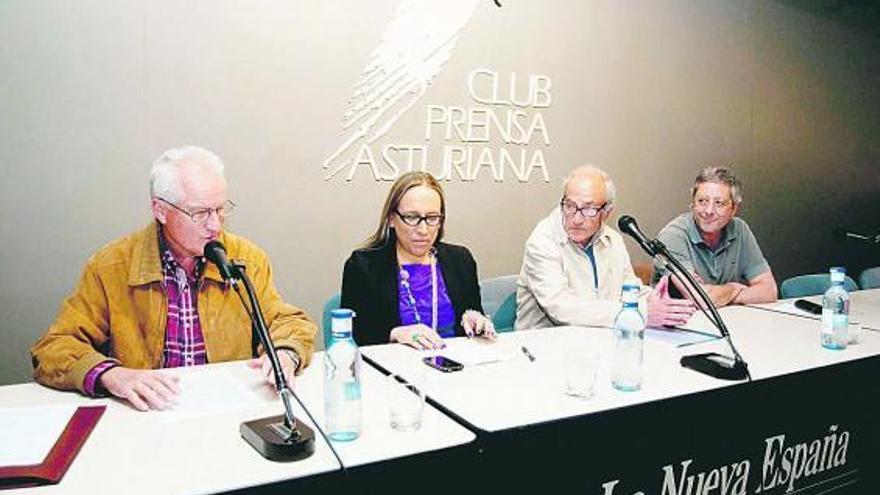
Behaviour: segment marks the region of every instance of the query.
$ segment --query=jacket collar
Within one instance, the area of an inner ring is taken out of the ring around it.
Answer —
[[[397,239],[396,234],[393,229],[392,229],[388,239],[384,245],[377,249],[381,250],[389,261],[390,265],[394,267],[395,277],[399,266],[397,255]],[[436,241],[433,247],[435,256],[438,263],[440,263],[446,250],[442,241]]]
[[[163,281],[159,237],[159,230],[162,226],[154,220],[142,230],[134,234],[134,240],[129,267],[129,286],[136,286]],[[203,272],[203,278],[222,283],[223,280],[216,266],[212,263],[206,263]],[[221,232],[220,241],[226,244],[225,232]],[[232,258],[232,252],[229,257]]]

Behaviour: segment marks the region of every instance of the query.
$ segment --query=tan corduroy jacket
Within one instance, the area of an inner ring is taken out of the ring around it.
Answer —
[[[138,369],[161,368],[167,316],[167,298],[163,287],[158,238],[158,224],[152,223],[144,229],[108,244],[90,258],[77,287],[63,302],[57,317],[45,334],[31,349],[35,379],[45,385],[61,389],[82,389],[85,376],[92,367],[109,358],[126,367]],[[229,258],[244,264],[254,286],[275,346],[293,348],[301,358],[300,368],[307,366],[311,358],[317,327],[301,309],[285,303],[275,289],[268,257],[262,250],[246,239],[224,232],[220,239],[226,247]],[[252,335],[250,320],[237,295],[223,281],[215,265],[209,263],[205,268],[198,294],[198,308],[209,363],[250,358]]]

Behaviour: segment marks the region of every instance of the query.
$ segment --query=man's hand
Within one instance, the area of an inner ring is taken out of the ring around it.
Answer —
[[[670,297],[669,292],[669,277],[668,275],[661,278],[651,295],[649,295],[647,302],[647,308],[648,316],[646,326],[654,328],[668,326],[678,326],[686,324],[696,309],[696,307],[692,301],[685,299],[675,299]]]
[[[699,285],[701,285],[715,306],[720,308],[737,302],[736,300],[747,287],[745,285],[735,282],[731,282],[721,285],[713,285],[707,284],[701,276],[693,270],[691,274]],[[691,295],[687,293],[684,287],[684,283],[675,278],[670,280],[678,289],[680,293],[685,295],[689,300]],[[701,301],[698,306],[702,307],[704,306]]]
[[[735,282],[730,282],[725,284],[716,286],[704,286],[713,303],[718,307],[723,307],[734,303],[736,299],[747,287],[743,284]]]
[[[292,390],[294,387],[294,382],[295,374],[299,361],[294,351],[286,348],[284,349],[277,349],[278,358],[286,381]],[[248,366],[254,369],[258,369],[268,384],[275,386],[275,377],[271,362],[265,353],[261,356],[248,361]]]
[[[749,304],[773,302],[777,300],[778,289],[773,275],[771,270],[768,270],[748,281],[748,286],[744,286],[738,293],[731,302],[733,304]]]
[[[163,410],[173,405],[180,390],[178,386],[178,377],[167,374],[159,370],[138,370],[117,366],[104,372],[100,378],[101,385],[113,396],[126,400],[138,410],[145,411],[152,409],[157,410]]]

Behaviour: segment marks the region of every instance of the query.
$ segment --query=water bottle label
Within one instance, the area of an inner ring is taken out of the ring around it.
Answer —
[[[345,400],[349,401],[361,399],[361,389],[359,383],[356,381],[350,381],[344,384],[344,392],[343,390]]]
[[[834,315],[832,309],[823,309],[822,316],[821,333],[830,336],[833,334],[833,323]]]
[[[847,314],[834,314],[834,311],[830,309],[823,309],[822,316],[822,333],[830,336],[833,334],[835,329],[844,329],[848,327],[849,323]]]

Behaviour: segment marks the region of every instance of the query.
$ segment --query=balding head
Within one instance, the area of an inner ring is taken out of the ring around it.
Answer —
[[[564,227],[571,241],[583,247],[590,242],[606,220],[612,208],[616,192],[613,182],[608,174],[600,168],[590,165],[586,165],[575,168],[563,181],[563,194],[561,206]]]
[[[616,195],[616,188],[609,174],[602,169],[593,165],[588,164],[577,167],[570,172],[563,181],[563,196],[564,198],[573,182],[590,182],[601,181],[604,192],[604,199],[609,205],[613,205]]]

